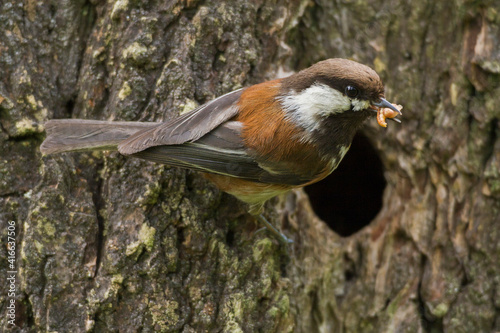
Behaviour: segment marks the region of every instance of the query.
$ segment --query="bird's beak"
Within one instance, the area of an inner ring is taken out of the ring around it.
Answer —
[[[380,99],[378,102],[372,103],[372,105],[377,107],[384,108],[388,108],[400,114],[402,113],[393,105],[385,99],[384,98],[380,98]]]

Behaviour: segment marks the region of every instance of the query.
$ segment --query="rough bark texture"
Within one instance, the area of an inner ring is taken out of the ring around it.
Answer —
[[[0,2],[0,234],[5,245],[8,221],[16,221],[17,259],[16,331],[171,332],[491,332],[500,331],[500,9],[498,1],[262,1],[142,1],[29,0]],[[257,227],[238,200],[221,193],[198,174],[120,156],[116,153],[72,154],[42,157],[37,149],[43,138],[43,122],[51,117],[155,121],[170,119],[218,95],[331,57],[348,57],[374,67],[385,81],[387,98],[404,105],[404,124],[383,129],[370,120],[364,130],[383,160],[387,182],[382,210],[370,225],[351,237],[340,238],[315,216],[302,190],[269,202],[266,214],[296,241],[286,253],[267,232],[255,232]],[[0,250],[0,277],[8,274],[6,246]],[[1,313],[7,313],[7,283],[0,284]],[[2,328],[12,329],[2,314]]]

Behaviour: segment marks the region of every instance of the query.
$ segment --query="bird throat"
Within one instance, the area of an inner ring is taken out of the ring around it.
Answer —
[[[333,115],[322,120],[324,123],[313,132],[311,136],[312,140],[316,145],[321,155],[326,159],[336,159],[338,164],[343,157],[350,146],[354,136],[363,123],[371,114],[369,110],[364,110],[360,111],[352,111],[339,115]]]

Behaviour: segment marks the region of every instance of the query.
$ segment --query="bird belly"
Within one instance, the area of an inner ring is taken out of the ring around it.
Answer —
[[[290,185],[271,184],[254,182],[243,179],[215,174],[204,173],[205,178],[206,178],[215,184],[219,189],[232,195],[251,206],[260,206],[264,204],[264,202],[278,195],[286,192],[295,187]]]

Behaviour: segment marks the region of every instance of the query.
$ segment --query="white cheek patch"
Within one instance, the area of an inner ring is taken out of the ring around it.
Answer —
[[[324,84],[315,84],[310,87],[297,94],[293,90],[287,95],[279,97],[280,102],[287,111],[287,118],[297,125],[302,127],[311,132],[315,130],[319,125],[321,119],[329,116],[333,114],[339,114],[350,110],[359,111],[369,107],[369,102],[355,99],[351,99],[339,91]]]
[[[351,102],[354,111],[358,111],[366,109],[369,107],[370,107],[370,102],[357,99],[352,99]]]

